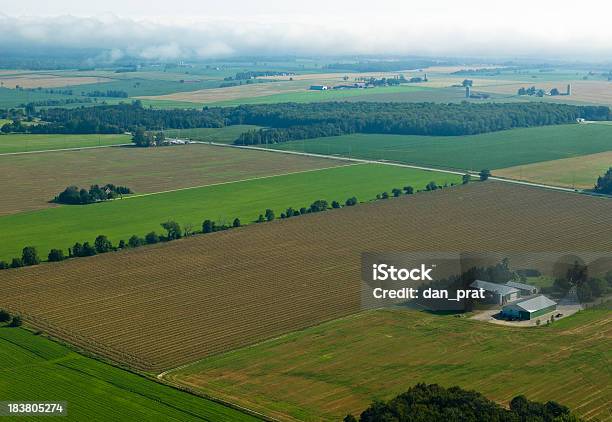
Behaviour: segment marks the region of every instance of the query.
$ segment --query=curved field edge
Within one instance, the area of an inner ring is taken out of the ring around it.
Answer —
[[[389,399],[419,382],[432,383],[474,389],[504,405],[519,394],[541,401],[554,400],[570,407],[587,420],[609,417],[610,370],[607,364],[612,357],[609,345],[612,338],[612,318],[609,305],[581,312],[550,327],[526,328],[502,327],[486,323],[407,310],[386,310],[370,311],[326,323],[262,343],[209,358],[169,373],[166,377],[175,382],[249,406],[283,420],[339,420],[349,412],[358,414],[375,399]]]
[[[270,207],[278,216],[288,207],[307,207],[317,199],[345,201],[349,197],[355,196],[361,201],[371,200],[379,193],[408,185],[422,190],[427,183],[433,180],[440,184],[460,182],[460,176],[374,164],[354,165],[283,175],[169,192],[81,206],[66,206],[0,217],[0,229],[4,235],[0,248],[0,259],[6,260],[20,254],[23,247],[28,245],[35,246],[43,257],[52,247],[66,250],[76,242],[93,241],[98,234],[106,234],[115,244],[121,239],[127,240],[133,233],[142,236],[151,231],[161,232],[160,222],[175,220],[182,225],[190,223],[199,230],[203,220],[210,219],[220,222],[230,222],[238,216],[244,225],[254,221]]]
[[[61,344],[23,329],[0,327],[0,394],[4,400],[31,401],[67,401],[67,420],[97,420],[101,421],[130,420],[162,420],[254,421],[260,419],[218,403],[163,384],[156,381],[80,354]]]

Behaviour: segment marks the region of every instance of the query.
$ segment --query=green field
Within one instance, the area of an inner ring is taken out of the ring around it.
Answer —
[[[122,134],[114,135],[99,135],[95,134],[87,135],[73,135],[53,134],[49,135],[15,134],[8,134],[6,135],[0,135],[0,154],[5,153],[25,152],[47,150],[54,150],[68,148],[79,148],[122,144],[131,142],[131,136]]]
[[[554,400],[568,406],[586,419],[610,420],[610,400],[612,315],[608,307],[580,312],[570,318],[555,322],[551,327],[527,328],[506,327],[449,315],[443,316],[407,310],[383,310],[367,312],[327,323],[260,344],[209,358],[168,375],[171,379],[210,394],[234,398],[240,403],[284,420],[340,420],[349,412],[358,415],[375,399],[389,399],[419,382],[439,384],[477,390],[489,398],[506,405],[513,397],[522,394],[532,400],[545,401]]]
[[[232,100],[214,102],[207,104],[213,106],[237,106],[243,104],[262,104],[292,102],[301,103],[327,101],[337,101],[349,99],[360,99],[366,96],[371,97],[382,96],[396,93],[409,94],[424,92],[434,92],[435,89],[415,85],[409,86],[404,85],[400,86],[379,87],[366,89],[354,89],[338,90],[316,91],[309,90],[264,96],[243,98]]]
[[[369,159],[383,159],[406,163],[450,168],[479,170],[484,168],[496,169],[532,163],[572,157],[612,150],[612,125],[579,125],[575,124],[530,128],[523,128],[477,135],[440,137],[432,136],[359,134],[295,141],[272,145],[275,149],[302,151],[313,153],[341,155]]]
[[[8,259],[19,254],[22,248],[27,245],[35,246],[44,257],[51,248],[69,248],[76,242],[93,241],[98,234],[105,234],[114,242],[129,238],[133,233],[143,236],[150,231],[161,231],[160,223],[172,218],[181,224],[190,223],[200,229],[203,219],[212,219],[229,223],[238,216],[245,224],[253,221],[268,208],[275,210],[278,215],[288,207],[308,206],[316,199],[345,201],[348,197],[355,196],[361,201],[371,200],[380,192],[411,185],[420,190],[430,181],[434,180],[441,184],[460,181],[458,176],[391,166],[362,164],[334,168],[190,189],[80,206],[65,206],[37,211],[8,215],[0,217],[0,231],[2,235],[0,246],[0,259]]]
[[[172,129],[164,131],[165,135],[168,137],[177,137],[181,139],[188,138],[186,139],[210,142],[225,143],[230,144],[237,139],[239,135],[250,130],[256,130],[261,128],[259,126],[249,125],[234,125],[221,128],[203,128],[181,129]]]
[[[0,397],[4,400],[44,402],[66,401],[67,420],[78,421],[168,420],[185,421],[254,421],[258,419],[211,401],[178,390],[76,353],[66,347],[23,329],[0,327]],[[38,420],[34,418],[22,417],[18,420]]]

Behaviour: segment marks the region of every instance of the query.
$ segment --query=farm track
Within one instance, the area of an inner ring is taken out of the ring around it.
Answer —
[[[485,182],[393,199],[201,236],[88,258],[0,272],[0,281],[4,287],[0,306],[22,314],[31,325],[85,349],[142,370],[157,372],[360,311],[359,279],[361,253],[365,251],[484,251],[513,252],[574,251],[609,252],[612,248],[612,203],[606,199],[496,182]]]
[[[344,160],[359,163],[379,164],[402,167],[430,171],[435,171],[450,174],[458,175],[469,174],[474,177],[478,177],[480,175],[476,172],[454,170],[437,167],[433,167],[423,166],[401,163],[385,160],[372,160],[333,155],[310,153],[296,151],[238,145],[226,144],[211,142],[200,142],[212,145],[235,148],[265,151],[270,151],[285,154],[334,159],[339,160]],[[578,192],[578,190],[560,186],[556,186],[547,184],[537,183],[501,177],[490,176],[489,179],[503,182],[548,189],[566,192]]]

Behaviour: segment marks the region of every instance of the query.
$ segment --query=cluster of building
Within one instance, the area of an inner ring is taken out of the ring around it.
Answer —
[[[476,289],[484,289],[486,302],[495,304],[502,305],[501,316],[509,319],[530,320],[554,311],[557,309],[557,303],[543,295],[539,294],[539,289],[535,286],[517,282],[511,281],[504,284],[493,283],[476,279],[469,287]]]

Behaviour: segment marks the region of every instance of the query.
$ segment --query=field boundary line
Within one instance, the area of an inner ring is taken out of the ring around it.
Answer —
[[[422,166],[383,160],[372,160],[342,156],[329,155],[303,152],[286,150],[272,149],[260,147],[249,146],[217,143],[213,142],[200,142],[211,145],[234,148],[255,150],[282,153],[287,154],[298,155],[332,159],[368,164],[377,164],[401,167],[459,175],[470,174],[468,175],[478,177],[480,173],[472,171],[459,171],[426,166]],[[587,194],[591,193],[580,190],[558,186],[544,184],[517,180],[494,176],[489,176],[489,180],[494,180],[502,182],[566,192]],[[600,195],[593,194],[595,197]]]
[[[33,154],[53,152],[70,151],[75,151],[82,150],[103,148],[118,147],[123,147],[133,145],[132,143],[122,143],[124,144],[101,145],[96,146],[78,147],[65,148],[44,150],[26,151],[16,152],[0,153],[0,156],[20,155],[29,154]]]
[[[365,164],[363,163],[353,163],[351,164],[346,164],[334,166],[312,169],[276,174],[236,180],[220,182],[202,185],[174,189],[156,192],[147,193],[125,196],[125,197],[113,199],[112,201],[123,200],[142,197],[175,192],[180,191],[209,187],[252,181],[298,174],[335,169],[336,168],[341,168]]]

